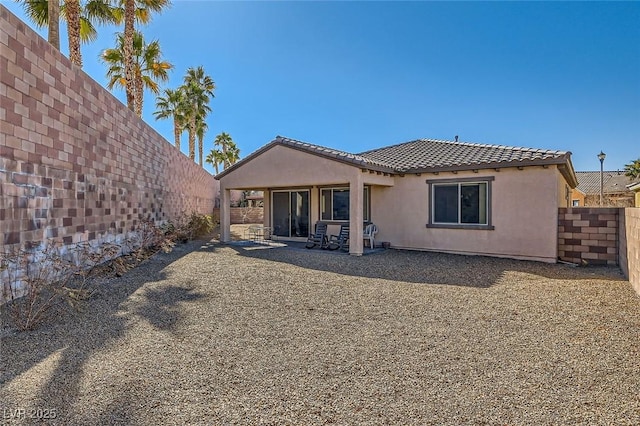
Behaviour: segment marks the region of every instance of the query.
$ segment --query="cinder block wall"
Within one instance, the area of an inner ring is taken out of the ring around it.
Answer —
[[[613,265],[618,265],[618,216],[620,208],[559,208],[558,244],[558,255],[560,260],[577,263]]]
[[[241,224],[245,223],[250,224],[254,223],[261,224],[263,223],[264,211],[263,207],[254,207],[248,208],[234,207],[230,207],[230,224]],[[214,213],[218,218],[220,209],[215,207]]]
[[[212,176],[180,152],[101,86],[68,60],[0,4],[0,249],[37,246],[49,238],[59,238],[67,244],[102,238],[106,235],[124,235],[144,217],[160,221],[173,218],[183,212],[212,213],[218,183]]]
[[[619,231],[620,251],[620,264],[621,268],[635,290],[640,296],[640,208],[627,208],[620,210],[620,227]]]

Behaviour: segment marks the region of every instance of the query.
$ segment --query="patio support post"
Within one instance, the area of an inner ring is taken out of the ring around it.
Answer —
[[[220,209],[220,241],[225,243],[231,241],[230,234],[230,206],[231,194],[230,190],[222,186],[221,185],[220,192],[221,196]]]
[[[263,226],[270,227],[271,225],[270,220],[271,222],[271,191],[266,189],[263,192]]]
[[[358,173],[350,180],[350,227],[349,252],[351,255],[360,256],[363,254],[363,214],[364,192],[364,186],[362,174],[358,169]]]

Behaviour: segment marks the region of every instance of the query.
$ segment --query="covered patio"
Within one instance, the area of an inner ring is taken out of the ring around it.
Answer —
[[[283,239],[276,235],[269,235],[265,234],[256,236],[252,233],[251,229],[263,225],[249,224],[232,224],[230,227],[230,240],[227,244],[237,250],[248,251],[271,249],[279,249],[312,253],[323,253],[337,255],[348,256],[349,252],[337,249],[331,250],[326,247],[323,248],[318,245],[309,248],[306,241],[300,241],[291,238]],[[381,253],[385,251],[381,244],[376,244],[376,247],[372,248],[365,243],[363,247],[363,251],[362,255]]]
[[[392,169],[357,156],[279,137],[269,144],[218,175],[220,182],[221,205],[220,216],[222,242],[231,242],[230,219],[230,204],[231,190],[264,190],[264,224],[279,241],[303,242],[314,229],[314,224],[320,220],[329,224],[328,234],[337,234],[341,224],[350,225],[349,254],[359,256],[364,251],[363,232],[364,226],[371,221],[371,187],[390,187],[394,185]]]

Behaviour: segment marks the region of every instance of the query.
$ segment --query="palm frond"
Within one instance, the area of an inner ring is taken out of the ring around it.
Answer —
[[[90,19],[84,16],[80,16],[80,38],[81,42],[86,43],[90,41],[95,41],[98,35],[97,31]]]
[[[27,0],[22,2],[25,13],[28,18],[37,26],[41,28],[47,26],[48,22],[48,4],[47,0]]]

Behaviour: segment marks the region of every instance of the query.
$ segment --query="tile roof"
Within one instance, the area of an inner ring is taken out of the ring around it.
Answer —
[[[626,187],[635,181],[628,177],[621,171],[603,171],[603,192],[609,194],[611,193],[630,192],[630,189]],[[575,173],[578,180],[578,184],[577,189],[586,194],[600,194],[600,171],[581,171]]]
[[[571,153],[564,151],[556,151],[507,146],[425,139],[422,139],[364,152],[359,155],[365,158],[387,164],[392,167],[398,172],[406,172],[469,168],[508,167],[534,164],[563,164]]]
[[[412,141],[355,154],[280,136],[216,176],[218,180],[231,171],[276,145],[282,145],[359,167],[381,172],[402,174],[407,173],[432,172],[455,170],[461,170],[555,164],[562,165],[561,171],[570,182],[574,180],[573,169],[570,160],[571,152],[482,144],[426,139]]]
[[[215,176],[216,179],[219,179],[228,173],[273,147],[277,145],[282,145],[290,148],[312,153],[319,156],[346,163],[356,166],[382,172],[393,173],[394,171],[392,167],[384,163],[358,155],[335,149],[300,141],[293,139],[280,136],[276,136],[274,140],[269,143]]]
[[[296,140],[280,136],[277,136],[275,140],[272,143],[276,142],[280,144],[305,151],[310,151],[319,155],[354,164],[360,166],[370,168],[378,168],[385,169],[385,171],[394,172],[393,168],[387,163],[383,161],[379,161],[373,158],[369,158],[358,154],[354,154],[339,150]]]

